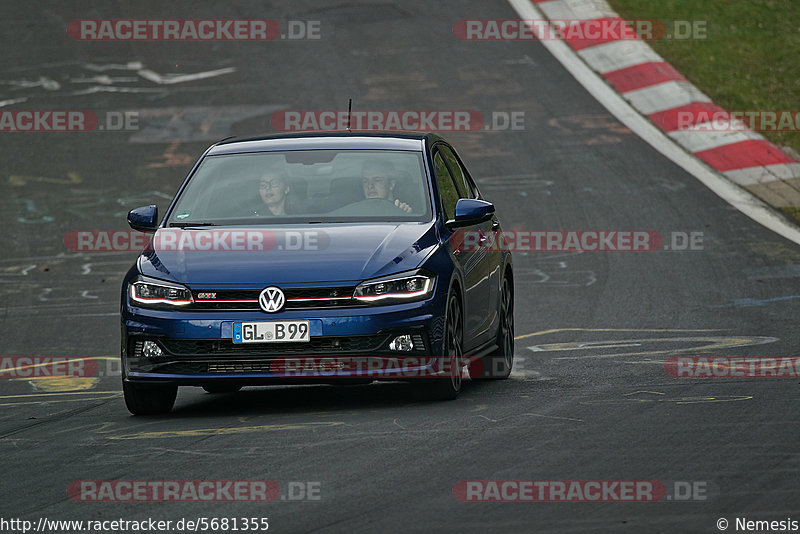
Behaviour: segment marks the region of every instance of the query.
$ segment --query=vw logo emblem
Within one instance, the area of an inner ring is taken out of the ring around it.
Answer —
[[[285,303],[285,297],[283,292],[277,287],[272,286],[264,289],[259,296],[259,304],[262,310],[269,313],[279,312],[283,307]]]

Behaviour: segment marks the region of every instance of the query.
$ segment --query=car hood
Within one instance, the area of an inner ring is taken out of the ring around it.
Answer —
[[[140,256],[139,269],[142,274],[193,286],[212,286],[220,284],[248,285],[357,281],[395,273],[419,267],[438,242],[434,223],[340,224],[322,227],[318,224],[265,229],[218,228],[200,229],[158,229],[151,244]],[[245,238],[233,236],[236,231],[246,233]],[[210,242],[216,250],[198,250],[207,247]],[[247,244],[260,241],[262,246]]]

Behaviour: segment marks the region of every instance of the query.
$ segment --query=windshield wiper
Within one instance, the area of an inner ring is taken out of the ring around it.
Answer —
[[[212,226],[216,226],[216,224],[211,222],[173,222],[168,225],[172,227],[184,228],[189,227]]]

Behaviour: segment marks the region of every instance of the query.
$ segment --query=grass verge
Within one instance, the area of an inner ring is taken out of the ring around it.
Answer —
[[[729,111],[774,110],[800,110],[800,0],[607,0],[623,19],[653,19],[665,21],[704,21],[708,31],[706,39],[666,40],[651,41],[649,45],[717,104]],[[800,153],[800,132],[760,132],[769,140],[781,147],[789,147]]]

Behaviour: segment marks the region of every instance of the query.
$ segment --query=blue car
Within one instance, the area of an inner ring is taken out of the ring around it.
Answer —
[[[433,133],[344,131],[286,134],[221,141],[207,149],[184,181],[160,223],[156,205],[130,210],[127,220],[133,229],[154,234],[124,279],[121,294],[121,346],[124,398],[132,414],[162,414],[172,410],[179,386],[198,386],[211,393],[234,392],[244,386],[305,383],[359,384],[380,380],[406,381],[428,399],[453,399],[459,394],[465,370],[474,379],[504,379],[512,372],[514,348],[514,295],[512,257],[504,242],[494,205],[484,199],[453,147]]]

